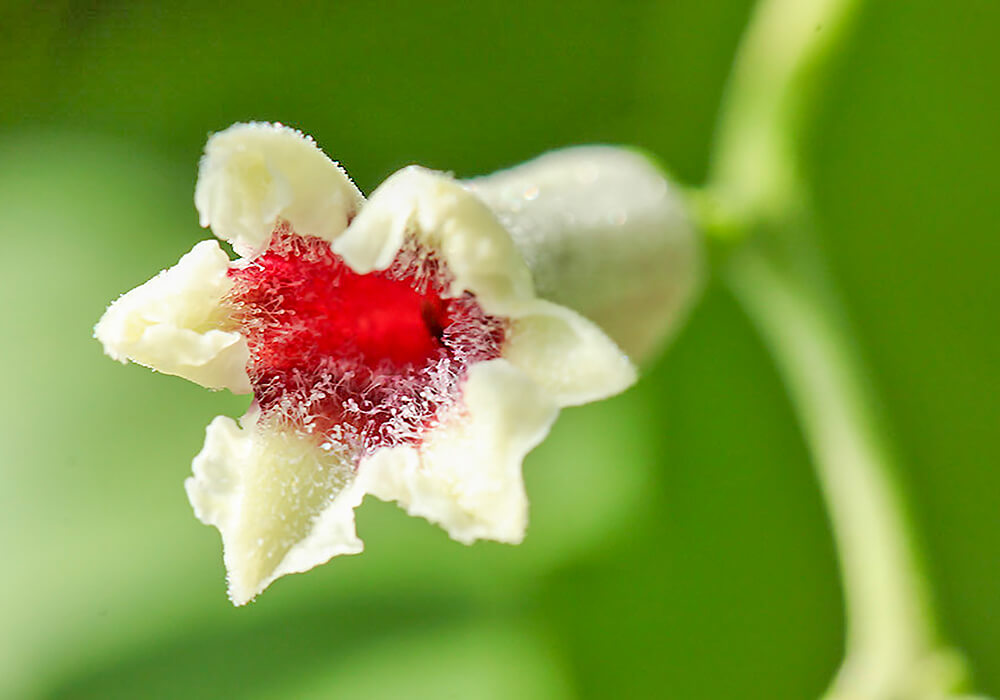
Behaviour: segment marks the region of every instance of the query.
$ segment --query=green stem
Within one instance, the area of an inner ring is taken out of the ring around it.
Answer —
[[[730,217],[743,223],[771,216],[781,216],[795,206],[801,180],[798,170],[799,143],[830,59],[842,43],[860,6],[860,0],[761,0],[741,44],[725,94],[716,135],[710,180],[714,192]]]
[[[829,512],[843,577],[847,638],[846,658],[827,698],[945,698],[962,676],[959,658],[940,647],[926,582],[883,438],[879,435],[862,364],[852,349],[851,338],[835,312],[836,302],[823,283],[821,268],[809,266],[816,256],[802,223],[808,219],[805,189],[798,162],[803,131],[825,66],[846,33],[860,0],[761,0],[739,52],[723,106],[707,197],[712,209],[700,208],[707,228],[717,233],[753,234],[755,238],[734,254],[727,269],[733,288],[769,346],[800,419]]]
[[[926,586],[884,442],[878,431],[861,365],[843,328],[821,294],[797,272],[752,249],[737,255],[730,269],[730,282],[770,348],[802,424],[828,508],[842,571],[847,623],[847,656],[829,698],[908,698],[943,697],[962,677],[956,658],[938,649],[938,638]]]

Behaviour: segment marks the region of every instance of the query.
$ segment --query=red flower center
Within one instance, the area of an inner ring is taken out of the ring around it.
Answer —
[[[326,449],[346,449],[357,457],[396,443],[418,444],[424,431],[459,398],[461,384],[473,363],[499,357],[505,334],[503,320],[485,314],[473,296],[446,297],[451,279],[443,264],[425,251],[411,246],[402,251],[388,270],[359,275],[334,253],[326,240],[298,235],[285,225],[277,227],[267,250],[251,262],[229,272],[235,283],[228,300],[251,349],[248,370],[256,401],[264,416],[321,438]]]

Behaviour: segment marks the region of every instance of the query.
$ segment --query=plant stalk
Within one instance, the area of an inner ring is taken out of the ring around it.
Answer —
[[[927,583],[886,444],[880,433],[865,372],[824,275],[808,232],[808,198],[799,165],[802,138],[828,62],[841,44],[860,6],[860,0],[762,0],[758,5],[738,53],[721,111],[710,180],[698,208],[707,232],[723,237],[742,239],[724,269],[735,292],[770,349],[802,425],[827,506],[842,574],[847,634],[845,660],[826,696],[827,700],[947,698],[964,677],[961,658],[940,645]]]

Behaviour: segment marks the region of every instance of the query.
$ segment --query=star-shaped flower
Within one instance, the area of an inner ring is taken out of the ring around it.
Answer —
[[[413,165],[394,174],[366,200],[340,167],[300,133],[277,124],[239,124],[209,138],[194,197],[202,225],[232,245],[239,258],[232,261],[215,240],[201,241],[174,266],[111,304],[94,331],[110,356],[189,379],[209,388],[253,394],[253,403],[239,422],[221,416],[212,420],[186,486],[197,517],[221,530],[231,600],[245,604],[279,576],[312,568],[336,555],[361,552],[352,511],[369,492],[441,525],[454,539],[467,543],[482,538],[514,543],[524,538],[528,506],[521,474],[522,459],[546,435],[560,407],[604,398],[626,389],[637,375],[629,356],[649,353],[690,299],[697,277],[697,246],[674,193],[655,167],[637,153],[609,147],[589,147],[557,152],[510,171],[465,183]]]

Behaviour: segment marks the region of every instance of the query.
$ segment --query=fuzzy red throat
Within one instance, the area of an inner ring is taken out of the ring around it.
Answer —
[[[332,251],[327,241],[294,233],[286,224],[277,228],[266,251],[251,261],[229,270],[235,285],[227,300],[248,342],[250,354],[247,370],[262,417],[317,436],[326,449],[344,450],[357,458],[385,446],[419,443],[425,430],[459,400],[461,385],[471,364],[499,357],[506,333],[503,320],[485,313],[471,294],[448,298],[451,277],[442,263],[420,247],[407,246],[387,270],[358,275]]]

